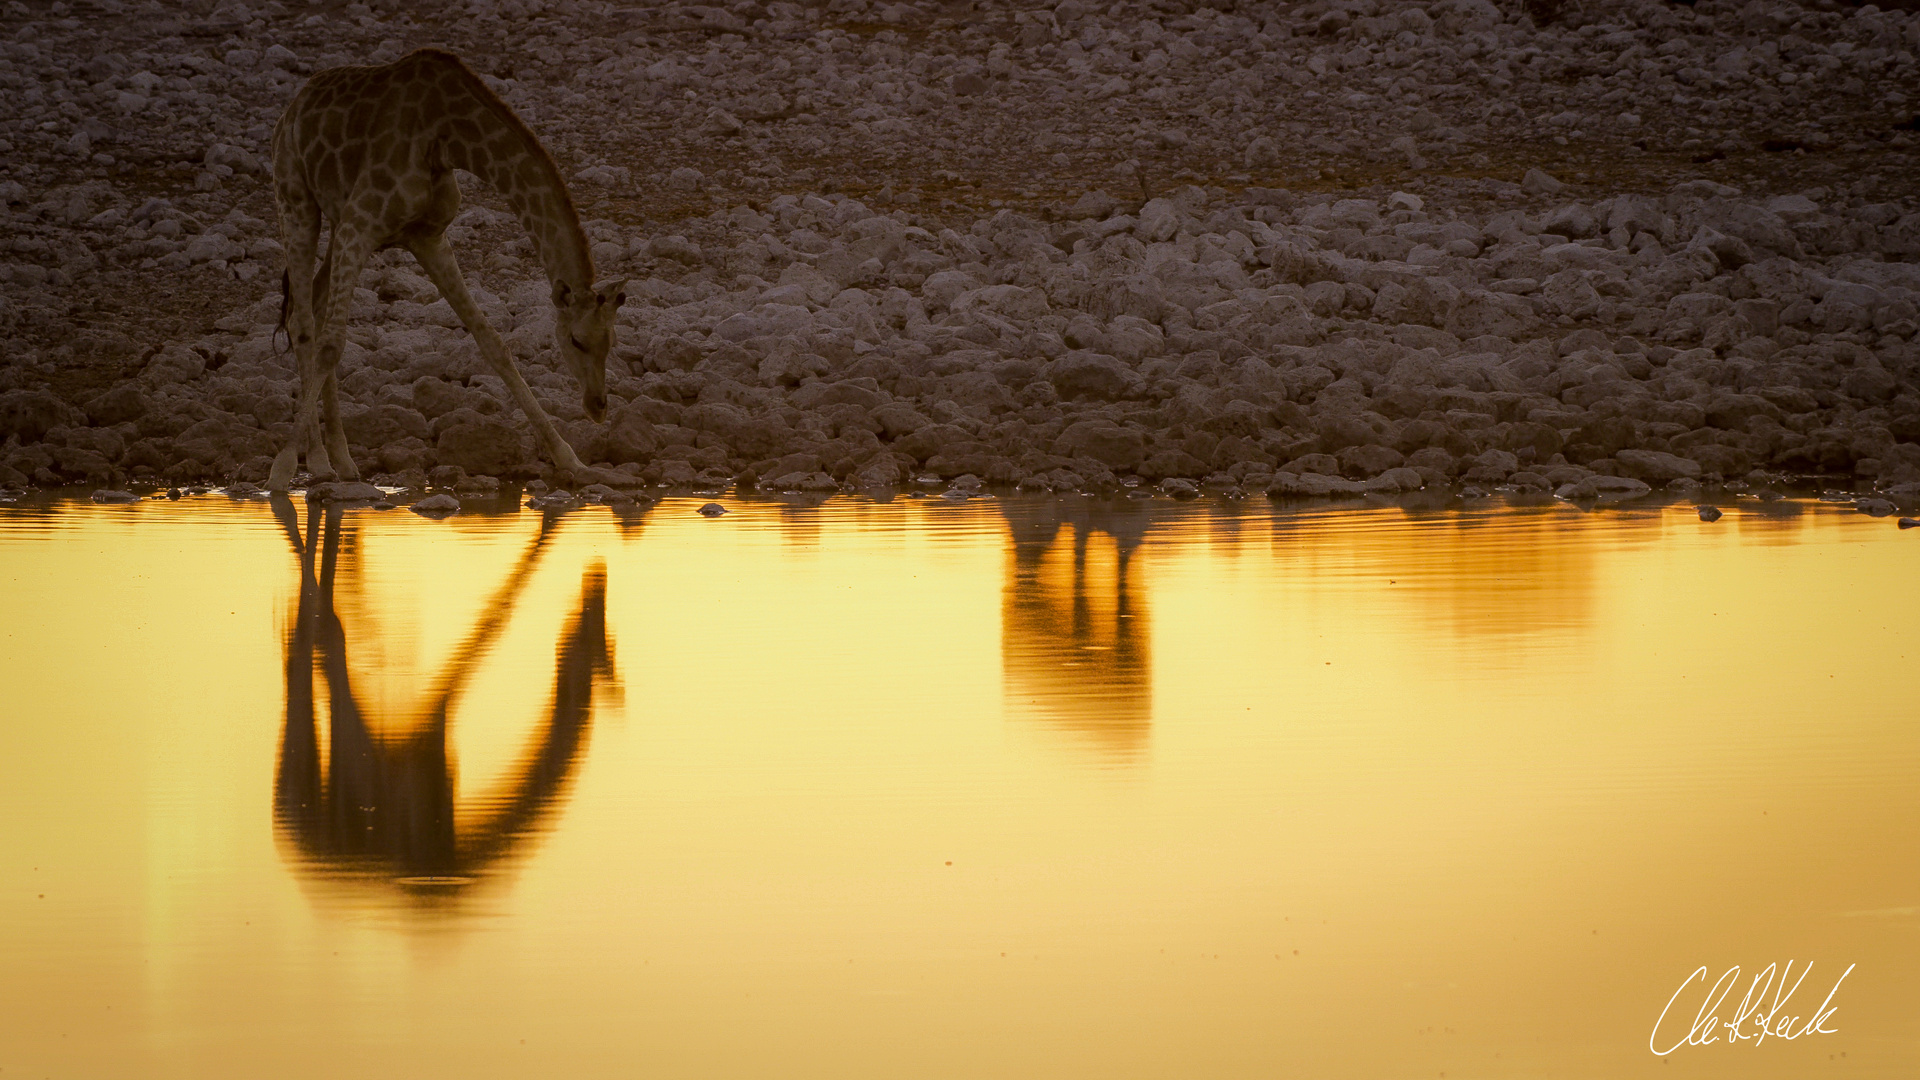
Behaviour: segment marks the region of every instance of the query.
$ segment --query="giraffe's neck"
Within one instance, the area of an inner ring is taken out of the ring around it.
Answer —
[[[447,163],[474,174],[503,194],[532,240],[538,257],[551,283],[564,283],[577,293],[592,288],[594,269],[586,237],[560,171],[529,130],[498,104],[476,100],[469,114],[452,127],[456,134],[445,141]],[[469,119],[480,135],[473,139]]]

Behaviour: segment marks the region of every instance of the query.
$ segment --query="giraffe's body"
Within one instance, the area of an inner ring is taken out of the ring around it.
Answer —
[[[286,313],[300,385],[293,436],[273,465],[269,489],[286,491],[303,452],[315,478],[357,478],[339,418],[336,375],[354,286],[369,256],[384,247],[409,249],[472,335],[483,357],[506,384],[555,466],[580,478],[591,472],[565,442],[516,369],[512,355],[471,298],[443,233],[461,203],[454,169],[470,172],[502,191],[530,235],[553,288],[556,345],[582,389],[584,410],[596,423],[605,417],[605,357],[612,344],[620,282],[595,290],[588,244],[560,171],[529,129],[455,55],[423,48],[387,66],[334,68],[317,74],[298,92],[277,125],[272,140],[274,186],[286,252]],[[325,258],[315,270],[322,217],[332,224]]]

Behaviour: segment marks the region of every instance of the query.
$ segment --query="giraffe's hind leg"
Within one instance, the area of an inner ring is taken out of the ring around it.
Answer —
[[[314,280],[321,219],[319,207],[295,169],[284,166],[279,152],[275,156],[275,194],[285,251],[286,327],[295,358],[295,372],[299,388],[293,433],[273,464],[268,481],[269,491],[284,492],[289,488],[301,454],[307,447],[304,405],[307,389],[313,382],[319,331]]]
[[[316,308],[321,314],[321,332],[311,368],[302,375],[300,411],[295,438],[305,449],[309,471],[317,480],[332,480],[338,475],[327,443],[339,432],[340,458],[348,471],[354,468],[339,427],[337,373],[354,286],[373,247],[361,230],[348,224],[335,223],[321,272],[325,283],[316,282]],[[357,471],[351,471],[348,478],[357,478]]]
[[[332,336],[334,318],[345,319],[345,312],[333,313],[330,306],[331,282],[341,231],[336,225],[317,271],[312,274],[308,291],[313,333],[304,352],[297,352],[298,386],[293,432],[287,445],[276,460],[269,490],[285,490],[271,484],[284,473],[284,483],[290,483],[301,457],[306,459],[308,471],[314,480],[331,480],[335,477],[321,433],[323,394],[330,367],[323,362],[324,345]]]

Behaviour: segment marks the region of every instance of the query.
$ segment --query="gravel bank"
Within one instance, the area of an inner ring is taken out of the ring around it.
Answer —
[[[8,2],[0,16],[0,82],[14,106],[0,121],[1,485],[125,484],[262,479],[292,415],[291,358],[274,348],[280,244],[262,166],[272,122],[308,73],[438,43],[464,54],[542,135],[571,177],[602,274],[634,276],[610,373],[610,423],[588,424],[569,379],[550,367],[547,290],[517,225],[477,183],[452,235],[477,294],[582,457],[666,486],[746,484],[817,492],[966,477],[1030,489],[1232,486],[1298,497],[1467,484],[1607,500],[1667,486],[1801,474],[1910,501],[1920,470],[1920,235],[1913,134],[1920,18],[1901,11],[1768,2],[1435,3],[1001,4],[654,5],[478,0],[442,7]],[[540,473],[525,425],[410,257],[392,252],[365,275],[341,372],[349,436],[362,469],[411,486]]]

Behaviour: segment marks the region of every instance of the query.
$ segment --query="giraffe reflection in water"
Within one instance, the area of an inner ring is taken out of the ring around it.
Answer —
[[[1072,735],[1113,763],[1128,763],[1143,755],[1151,732],[1152,704],[1149,608],[1133,578],[1135,556],[1154,520],[1150,509],[1132,502],[1096,503],[1091,499],[999,500],[998,505],[1010,528],[1002,602],[1002,658],[1008,711],[1030,715]],[[1063,528],[1071,532],[1070,541],[1061,538]],[[1096,539],[1109,536],[1112,546]]]
[[[422,897],[456,890],[498,867],[553,811],[575,772],[590,731],[595,687],[612,683],[612,652],[606,628],[605,566],[595,561],[582,575],[576,608],[559,635],[550,709],[543,724],[497,794],[471,806],[456,801],[456,766],[448,748],[450,718],[489,650],[499,638],[556,531],[559,515],[545,515],[537,533],[410,716],[371,715],[365,695],[355,693],[346,629],[334,603],[345,548],[349,574],[356,568],[354,528],[337,508],[310,509],[303,536],[296,509],[285,496],[274,499],[274,510],[299,558],[301,577],[297,610],[286,639],[286,720],[275,784],[275,819],[280,835],[297,849],[306,867],[328,876],[390,881]],[[327,725],[322,743],[315,682],[316,668],[324,682]]]

